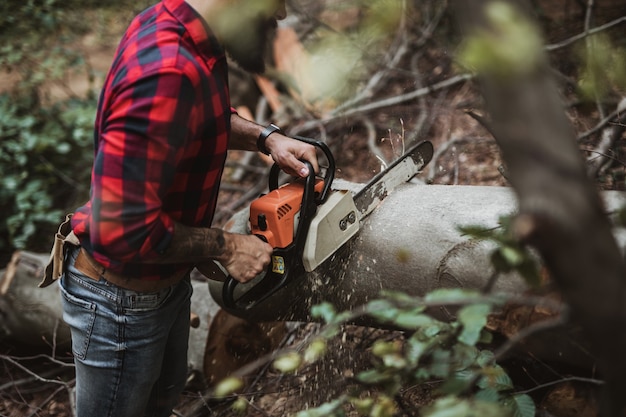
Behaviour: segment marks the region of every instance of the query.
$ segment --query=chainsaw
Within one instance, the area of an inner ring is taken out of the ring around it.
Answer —
[[[355,193],[345,190],[332,190],[335,170],[334,158],[326,143],[296,135],[294,138],[313,145],[322,151],[328,163],[323,174],[316,175],[310,163],[306,162],[310,174],[279,187],[278,180],[280,169],[276,164],[271,167],[268,184],[269,192],[251,202],[249,220],[250,232],[271,245],[274,249],[267,270],[249,284],[241,284],[245,291],[241,291],[240,284],[233,277],[228,276],[222,287],[222,301],[226,310],[235,313],[252,309],[307,272],[311,272],[333,255],[336,251],[358,233],[361,223],[395,187],[410,180],[430,161],[433,155],[433,147],[429,141],[422,141],[409,148],[402,156],[373,178],[368,183]]]

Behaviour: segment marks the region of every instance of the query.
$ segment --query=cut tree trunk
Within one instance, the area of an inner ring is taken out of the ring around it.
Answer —
[[[272,320],[311,321],[310,308],[324,301],[332,303],[338,311],[349,310],[378,297],[383,290],[399,291],[420,297],[435,289],[442,288],[482,289],[488,282],[493,270],[490,259],[494,246],[487,241],[477,241],[461,235],[457,226],[477,225],[487,228],[497,227],[499,217],[516,214],[516,201],[513,189],[504,187],[421,185],[406,184],[387,197],[377,209],[364,220],[359,234],[338,251],[336,255],[312,273],[305,274],[261,304],[249,310],[236,312],[240,317],[254,321]],[[586,344],[581,342],[579,327],[567,325],[537,333],[525,339],[510,353],[529,352],[534,356],[546,361],[553,361],[590,370],[595,364],[596,358],[590,355]],[[506,337],[513,336],[517,332],[506,319],[521,314],[516,320],[520,329],[532,323],[538,314],[511,306],[501,313],[506,318],[494,319],[495,329]],[[522,278],[514,273],[499,276],[493,290],[519,295],[528,289]],[[626,205],[626,192],[603,192],[606,213],[615,213]],[[233,232],[246,233],[248,213],[244,210],[233,217],[226,227]],[[626,231],[619,226],[612,229],[622,251],[626,253]],[[211,294],[220,304],[223,283],[216,281],[210,281]],[[381,327],[380,323],[361,317],[355,324]],[[443,309],[432,313],[444,320],[452,318],[450,311]],[[550,318],[549,313],[542,318]]]
[[[270,320],[311,321],[310,308],[324,301],[332,303],[338,311],[347,310],[363,304],[379,296],[382,290],[399,291],[419,297],[437,288],[460,288],[483,289],[493,272],[489,256],[494,248],[489,242],[473,240],[461,234],[457,227],[474,225],[489,228],[497,227],[500,216],[515,215],[517,205],[513,189],[504,187],[428,185],[406,184],[389,195],[371,215],[365,218],[358,234],[318,269],[299,278],[263,303],[249,310],[235,313],[246,319],[262,321]],[[518,292],[528,289],[519,275],[508,274],[500,277],[495,286],[495,291]],[[626,204],[626,193],[610,191],[603,193],[607,212],[615,212]],[[226,227],[230,232],[247,233],[248,211],[244,210],[233,217]],[[211,295],[221,304],[222,282],[210,281]],[[622,228],[615,228],[614,232],[622,247],[626,247],[626,234]],[[365,320],[357,324],[374,324]],[[248,284],[238,286],[245,291]]]
[[[62,307],[60,301],[60,294],[58,286],[51,286],[49,290],[41,290],[38,286],[49,258],[49,254],[39,254],[23,251],[19,251],[14,253],[10,262],[0,276],[0,337],[6,337],[21,343],[38,346],[45,344],[67,350],[70,340],[69,330],[62,319]]]

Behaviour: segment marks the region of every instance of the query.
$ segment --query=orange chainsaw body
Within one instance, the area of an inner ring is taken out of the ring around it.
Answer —
[[[304,184],[301,180],[295,182],[289,183],[275,189],[253,201],[250,207],[250,220],[251,232],[264,240],[274,248],[285,248],[293,242],[304,192]],[[315,193],[317,194],[322,192],[324,185],[324,180],[317,179],[315,185]]]

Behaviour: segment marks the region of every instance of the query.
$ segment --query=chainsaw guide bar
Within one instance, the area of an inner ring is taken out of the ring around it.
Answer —
[[[423,167],[429,163],[433,155],[433,147],[430,141],[423,141],[414,145],[410,148],[399,158],[369,181],[365,186],[354,195],[354,201],[361,218],[362,219],[369,214],[398,186],[408,181],[421,171]]]
[[[310,225],[308,234],[302,257],[304,267],[307,272],[311,272],[333,255],[337,250],[358,233],[363,219],[369,214],[398,186],[405,183],[417,174],[432,159],[433,150],[431,142],[424,141],[413,146],[401,157],[386,168],[353,194],[348,190],[341,190],[341,186],[337,185],[325,204],[319,206],[317,212]]]

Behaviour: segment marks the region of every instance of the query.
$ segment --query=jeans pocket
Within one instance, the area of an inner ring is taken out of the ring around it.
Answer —
[[[86,356],[94,326],[96,315],[96,303],[85,301],[71,294],[60,284],[63,303],[63,319],[71,329],[72,349],[73,354],[77,359],[84,360]]]
[[[183,279],[178,283],[155,292],[145,293],[141,293],[129,290],[123,290],[122,304],[125,314],[141,314],[156,311],[161,309],[172,300],[172,298],[185,297],[189,298],[192,291],[191,285],[187,279]]]
[[[126,290],[123,293],[122,303],[126,314],[140,314],[145,312],[149,312],[157,310],[168,301],[173,291],[172,286],[158,291],[146,293],[142,293]]]

